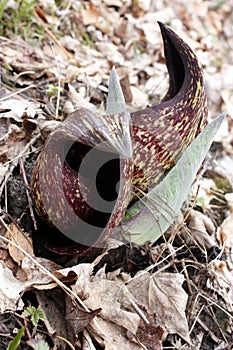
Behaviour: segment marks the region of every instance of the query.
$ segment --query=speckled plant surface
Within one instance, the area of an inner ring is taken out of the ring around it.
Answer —
[[[173,0],[75,0],[58,2],[49,0],[4,1],[0,5],[0,197],[0,349],[81,350],[116,350],[168,349],[209,350],[232,349],[232,313],[233,277],[232,273],[233,181],[232,133],[233,103],[232,93],[233,59],[233,4],[231,0]],[[217,133],[204,162],[204,157],[218,128]]]
[[[99,114],[84,108],[78,109],[65,119],[49,136],[35,166],[32,177],[32,197],[38,213],[45,219],[74,241],[83,245],[90,246],[103,243],[108,236],[112,228],[116,227],[123,219],[126,209],[132,200],[156,185],[159,181],[176,163],[182,153],[200,132],[207,123],[207,103],[202,69],[194,53],[189,46],[166,25],[159,23],[164,43],[164,48],[170,83],[168,91],[162,102],[156,105],[128,114],[123,100],[121,106],[117,111],[117,102],[108,105],[108,114]],[[114,199],[115,187],[119,181],[119,192]],[[111,95],[111,89],[116,89],[110,80],[109,95]],[[101,203],[101,197],[111,196],[112,191],[114,200],[103,198]],[[102,165],[106,168],[98,175]]]

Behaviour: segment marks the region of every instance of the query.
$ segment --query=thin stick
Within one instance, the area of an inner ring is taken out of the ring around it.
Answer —
[[[54,338],[64,341],[67,345],[68,344],[69,347],[73,350],[75,350],[75,347],[70,343],[72,342],[69,342],[66,338],[56,335],[55,334]]]
[[[1,235],[0,234],[0,239],[1,239],[5,242],[12,245],[18,249],[34,263],[41,272],[45,274],[49,277],[55,282],[71,297],[75,298],[78,302],[84,309],[85,311],[89,312],[89,310],[79,297],[69,288],[64,284],[53,274],[42,265],[26,251],[16,243]],[[0,216],[0,220],[2,224],[9,233],[13,236],[12,232],[8,226]]]
[[[41,135],[39,134],[38,134],[30,140],[22,150],[17,157],[13,160],[12,159],[12,163],[6,175],[5,174],[5,178],[0,187],[0,197],[1,197],[3,190],[6,184],[6,183],[11,175],[13,171],[18,164],[18,160],[23,156],[24,156],[30,147],[39,139]]]
[[[65,55],[66,55],[67,59],[69,59],[73,58],[73,55],[65,49],[65,48],[52,32],[49,30],[45,22],[43,21],[42,20],[39,15],[38,15],[36,11],[34,11],[34,13],[40,23],[44,28],[47,33],[54,42],[61,48]]]
[[[19,94],[29,89],[34,88],[37,86],[33,84],[29,86],[28,86],[17,91],[9,94],[8,95],[1,98],[0,97],[0,101],[5,101],[3,100],[9,99],[9,98]]]
[[[37,230],[37,223],[34,214],[33,208],[32,201],[29,191],[29,186],[27,178],[24,167],[23,163],[22,158],[20,158],[19,163],[20,167],[20,171],[22,175],[24,181],[26,193],[29,206],[30,215],[33,222],[33,225],[36,232]]]
[[[55,60],[58,72],[58,90],[57,95],[56,110],[55,114],[57,120],[58,118],[58,113],[60,101],[61,84],[61,78],[60,71],[60,67],[58,62],[57,57],[55,54],[55,53],[52,43],[50,46]]]
[[[219,339],[220,338],[217,338],[207,325],[205,325],[203,321],[202,321],[198,316],[197,321],[206,332],[209,333],[209,334],[213,340],[217,343],[218,343]]]
[[[24,249],[14,242],[5,237],[1,235],[0,234],[0,239],[1,239],[5,242],[12,245],[18,249],[33,262],[42,273],[46,275],[58,285],[65,293],[69,295],[72,300],[76,300],[79,305],[82,306],[85,311],[90,312],[89,308],[88,308],[77,294],[63,283],[52,273],[48,270],[27,252]],[[13,236],[12,232],[8,226],[0,216],[0,221],[7,231]],[[97,320],[93,319],[93,323],[94,323],[97,329],[100,334],[105,334],[103,330],[100,327],[97,322]]]
[[[147,325],[150,324],[149,320],[148,320],[142,311],[135,302],[131,299],[130,301],[132,306],[133,306],[134,309],[143,320]]]

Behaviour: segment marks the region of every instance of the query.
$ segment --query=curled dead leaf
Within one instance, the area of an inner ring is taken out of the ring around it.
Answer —
[[[76,307],[73,311],[66,315],[66,319],[68,320],[68,324],[72,327],[75,335],[78,335],[78,333],[82,332],[90,323],[96,315],[97,315],[101,312],[101,308],[91,311],[88,312],[80,309],[81,308]]]
[[[24,232],[18,228],[15,224],[15,223],[11,222],[8,227],[9,227],[9,231],[6,232],[5,237],[12,241],[18,245],[25,251],[32,256],[34,256],[33,246],[32,243],[32,239],[29,235],[28,233]],[[24,253],[15,246],[14,246],[9,243],[8,246],[10,256],[12,257],[14,261],[18,263],[18,265],[21,265],[23,259],[24,259],[25,255]]]
[[[211,289],[218,293],[223,299],[227,305],[227,309],[231,312],[233,311],[233,264],[227,261],[213,260],[210,264],[209,266],[211,274],[211,276],[207,281],[207,286]]]
[[[217,246],[217,242],[215,238],[215,228],[213,223],[209,217],[200,212],[199,212],[192,209],[187,212],[188,215],[186,220],[188,229],[182,229],[181,234],[187,245],[189,246],[198,244],[205,249],[209,249],[215,246]]]
[[[99,12],[97,8],[90,2],[89,5],[90,6],[86,9],[82,9],[81,12],[83,24],[86,26],[87,25],[93,24],[97,25],[98,24]]]

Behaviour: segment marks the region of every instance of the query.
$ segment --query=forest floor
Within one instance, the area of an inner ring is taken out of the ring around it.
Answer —
[[[0,194],[1,200],[0,223],[0,350],[5,349],[86,349],[95,350],[140,349],[157,350],[161,349],[220,350],[233,348],[233,262],[232,257],[233,229],[233,0],[175,0],[171,2],[167,0],[113,0],[21,1],[13,0],[0,2],[0,54],[1,70],[0,93]],[[115,66],[129,111],[135,111],[159,102],[168,88],[168,75],[164,57],[161,35],[157,21],[170,25],[176,32],[195,52],[204,70],[210,122],[220,114],[227,113],[211,147],[205,171],[191,189],[188,200],[182,208],[180,221],[155,242],[141,246],[110,239],[106,248],[100,255],[81,258],[74,255],[58,254],[47,247],[46,237],[55,235],[47,225],[39,228],[30,197],[30,179],[33,165],[48,134],[75,108],[84,107],[103,111],[106,103],[111,68]]]

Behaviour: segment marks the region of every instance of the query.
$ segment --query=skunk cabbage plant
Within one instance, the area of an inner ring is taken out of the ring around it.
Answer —
[[[104,114],[84,108],[80,108],[67,117],[48,137],[34,167],[31,184],[33,202],[37,212],[40,217],[79,245],[82,249],[77,248],[77,254],[84,254],[94,247],[99,247],[106,240],[113,228],[117,227],[122,221],[128,206],[134,204],[138,198],[152,190],[171,171],[187,148],[202,131],[207,124],[207,103],[204,85],[203,72],[195,54],[187,44],[167,25],[159,23],[164,46],[165,58],[169,76],[169,88],[164,98],[159,104],[131,113],[127,111],[122,91],[115,70],[111,71],[106,112]]]

